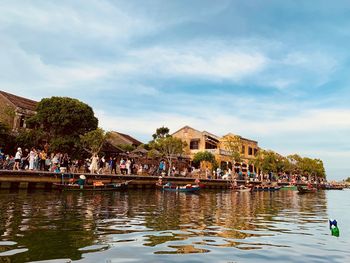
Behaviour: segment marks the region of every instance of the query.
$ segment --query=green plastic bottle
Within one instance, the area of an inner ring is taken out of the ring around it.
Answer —
[[[340,233],[339,228],[336,226],[332,226],[331,231],[332,236],[334,236],[339,237]]]

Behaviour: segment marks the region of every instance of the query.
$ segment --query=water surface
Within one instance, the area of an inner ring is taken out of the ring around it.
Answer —
[[[9,191],[0,191],[0,262],[26,262],[57,259],[61,262],[75,261],[80,262],[271,262],[350,262],[350,229],[350,191],[321,191],[316,194],[300,195],[293,191],[251,193],[237,193],[229,191],[217,191],[205,190],[198,194],[171,193],[154,190],[130,190],[123,192],[101,193],[76,193]],[[336,218],[339,223],[341,234],[339,238],[331,236],[328,226],[328,218]]]

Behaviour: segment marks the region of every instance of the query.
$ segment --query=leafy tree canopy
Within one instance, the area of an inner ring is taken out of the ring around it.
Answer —
[[[152,135],[154,141],[155,140],[161,138],[169,137],[170,136],[169,134],[169,130],[170,132],[169,128],[163,126],[159,128],[157,128],[156,133]]]
[[[37,114],[28,120],[28,125],[34,125],[37,127],[42,127],[50,139],[59,136],[78,136],[97,128],[98,122],[91,107],[84,103],[76,99],[65,97],[52,97],[43,99],[38,103],[37,110]]]
[[[37,110],[37,114],[29,119],[27,122],[29,127],[34,128],[32,131],[27,131],[23,132],[21,142],[23,143],[32,137],[31,147],[37,145],[37,139],[44,139],[50,144],[50,151],[56,151],[67,152],[74,156],[79,156],[82,152],[82,147],[80,139],[80,136],[97,129],[98,122],[91,107],[84,103],[76,99],[65,97],[52,97],[43,99],[38,103]]]
[[[9,127],[4,123],[0,122],[0,148],[4,149],[9,146],[13,146],[11,145],[13,141],[13,137],[11,136]],[[6,150],[8,150],[7,148]]]
[[[106,139],[106,134],[104,130],[100,128],[95,129],[97,130],[93,130],[88,132],[83,135],[80,135],[81,144],[85,151],[86,151],[91,154],[97,154],[100,152],[103,145]]]
[[[234,161],[239,162],[241,161],[241,152],[242,146],[241,137],[237,135],[229,134],[222,138],[222,141],[223,145],[228,152],[230,153],[231,157]]]
[[[194,155],[193,159],[193,163],[195,164],[199,164],[203,161],[205,161],[209,162],[213,164],[215,163],[215,157],[211,152],[205,151],[201,151],[203,152],[198,152]]]
[[[260,149],[256,157],[252,162],[258,169],[264,172],[284,172],[291,173],[295,172],[306,175],[314,175],[325,178],[326,174],[322,160],[318,159],[313,159],[306,157],[302,157],[296,154],[285,157],[277,153],[270,150],[264,150]]]
[[[160,127],[162,128],[157,129],[156,134],[158,134],[157,136],[153,136],[154,140],[149,143],[150,148],[158,151],[161,156],[167,159],[169,166],[168,174],[170,175],[173,159],[182,154],[185,146],[186,146],[186,143],[181,140],[181,139],[173,137],[169,134],[169,129],[164,127]]]

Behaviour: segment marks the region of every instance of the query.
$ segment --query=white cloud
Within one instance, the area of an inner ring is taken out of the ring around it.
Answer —
[[[84,1],[67,2],[59,4],[48,1],[40,1],[39,5],[29,1],[9,1],[0,3],[0,7],[2,11],[2,15],[0,18],[0,28],[17,27],[17,30],[21,30],[28,33],[29,31],[53,34],[57,33],[72,36],[76,35],[82,38],[110,38],[125,39],[129,37],[151,31],[157,26],[154,23],[144,17],[142,19],[127,13],[120,7],[113,5],[107,1],[100,1],[92,0],[88,2]]]

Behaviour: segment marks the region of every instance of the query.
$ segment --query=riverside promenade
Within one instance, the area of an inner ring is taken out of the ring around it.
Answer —
[[[68,183],[70,179],[78,179],[79,175],[84,174],[87,179],[87,183],[92,183],[96,181],[101,181],[104,183],[116,183],[124,181],[130,181],[129,188],[139,189],[150,188],[155,188],[158,180],[159,176],[126,175],[97,174],[83,173],[56,173],[40,171],[22,171],[0,170],[0,189],[55,189],[55,183]],[[200,181],[206,188],[213,189],[229,189],[231,181],[222,179],[201,179]],[[162,178],[163,182],[172,182],[181,185],[192,183],[196,180],[196,178],[190,177],[176,177],[166,176]],[[244,180],[237,180],[237,185],[243,185],[247,182]],[[259,181],[255,181],[253,182],[249,182],[259,185],[263,182]],[[286,185],[289,183],[277,183],[280,185]]]
[[[101,181],[104,183],[116,183],[124,181],[130,181],[129,188],[141,189],[144,188],[155,188],[157,182],[159,178],[158,176],[126,175],[97,174],[81,173],[56,173],[40,171],[22,171],[0,170],[0,189],[54,189],[55,187],[54,183],[61,183],[63,182],[68,183],[70,178],[78,179],[81,174],[85,175],[87,179],[87,183],[92,183],[95,181]],[[213,188],[228,189],[231,181],[218,179],[201,179],[201,183],[205,184],[206,188]],[[171,177],[165,176],[163,178],[163,182],[171,182],[179,184],[185,184],[194,183],[196,178],[186,177]],[[244,180],[237,182],[240,184],[245,184]]]

